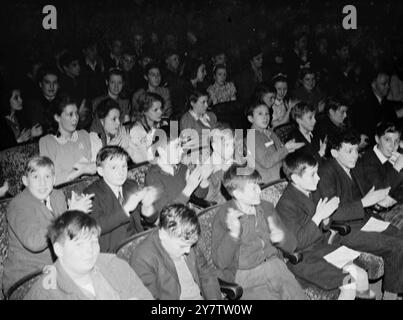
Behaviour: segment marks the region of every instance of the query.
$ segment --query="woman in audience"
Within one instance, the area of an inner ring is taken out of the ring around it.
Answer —
[[[102,142],[95,133],[89,133],[84,130],[76,130],[79,118],[76,102],[70,96],[64,95],[59,98],[53,113],[56,126],[55,134],[48,134],[40,139],[39,144],[40,155],[47,156],[55,163],[56,185],[73,180],[83,175],[92,175],[96,173],[95,159],[97,153],[102,146]]]
[[[307,103],[313,105],[318,113],[323,112],[324,108],[324,102],[323,104],[324,95],[321,91],[316,84],[316,78],[315,74],[313,70],[309,68],[305,68],[300,70],[299,77],[299,87],[293,91],[293,96],[294,98]]]
[[[287,76],[281,73],[273,77],[273,84],[276,90],[276,97],[272,109],[273,110],[271,123],[272,129],[276,127],[289,122],[289,117],[291,106],[288,96],[287,97],[288,87]]]
[[[213,70],[214,78],[214,84],[210,85],[207,89],[208,93],[213,105],[220,103],[231,101],[236,101],[236,90],[235,86],[233,82],[226,82],[227,76],[227,67],[223,64],[218,65],[214,66]]]
[[[139,108],[140,116],[130,131],[130,145],[129,154],[133,161],[137,163],[153,160],[154,156],[151,151],[151,144],[152,146],[156,128],[160,127],[163,111],[163,98],[155,93],[147,92]]]
[[[197,59],[193,59],[186,63],[184,70],[184,75],[188,80],[185,90],[188,96],[192,91],[197,90],[206,90],[207,86],[205,83],[205,79],[207,74],[206,70],[206,66],[203,60]]]
[[[39,124],[35,124],[32,128],[24,128],[21,116],[21,112],[23,109],[23,100],[21,96],[21,92],[19,88],[15,86],[11,86],[5,90],[1,100],[0,121],[0,151],[28,141],[38,136],[42,135],[42,128]]]
[[[125,127],[121,125],[120,120],[120,108],[118,102],[117,102],[111,98],[107,98],[100,103],[96,111],[96,115],[93,121],[91,126],[90,131],[96,133],[101,140],[102,146],[111,145],[117,145],[127,150],[128,150],[130,142],[129,136]]]

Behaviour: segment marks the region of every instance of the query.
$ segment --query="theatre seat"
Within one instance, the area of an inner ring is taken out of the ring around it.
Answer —
[[[5,300],[23,300],[25,296],[29,291],[34,283],[38,280],[43,273],[43,271],[42,270],[38,270],[24,277],[17,282],[12,286],[9,289],[5,295]]]
[[[4,263],[7,256],[8,246],[8,232],[6,216],[7,208],[11,199],[4,199],[0,200],[0,300],[3,299],[3,291],[2,280],[4,267]]]
[[[25,144],[19,145],[15,147],[0,151],[0,174],[3,178],[9,182],[9,189],[8,193],[13,196],[20,192],[23,186],[22,179],[26,163],[31,157],[35,155],[39,155],[39,146],[38,142],[32,142]]]

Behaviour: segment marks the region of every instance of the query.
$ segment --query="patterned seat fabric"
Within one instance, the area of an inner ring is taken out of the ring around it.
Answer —
[[[381,278],[384,274],[384,260],[380,257],[369,253],[363,252],[362,252],[360,256],[354,260],[354,263],[367,271],[369,280],[377,280]]]
[[[278,137],[281,141],[282,143],[286,143],[287,142],[290,135],[295,128],[295,125],[292,123],[287,123],[274,128],[274,132]]]
[[[130,239],[116,251],[116,255],[130,264],[130,261],[132,253],[135,250],[136,246],[140,244],[155,228],[146,231],[138,234],[136,235]]]
[[[36,141],[31,143],[22,145],[7,149],[0,152],[0,176],[5,180],[9,181],[9,193],[13,196],[20,192],[23,186],[22,182],[22,178],[27,160],[33,156],[39,154],[39,145]]]
[[[0,300],[3,299],[2,284],[2,282],[4,263],[7,256],[8,244],[8,232],[6,216],[7,208],[10,201],[10,199],[5,199],[0,201]]]
[[[261,196],[262,200],[272,203],[275,207],[286,187],[288,182],[284,179],[279,180],[273,182],[273,183],[263,189],[262,192]]]

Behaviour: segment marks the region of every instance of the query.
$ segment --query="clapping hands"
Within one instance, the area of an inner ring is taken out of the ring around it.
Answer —
[[[72,193],[71,197],[68,201],[68,206],[69,210],[76,210],[81,211],[85,213],[87,213],[91,212],[92,208],[92,199],[94,196],[94,194],[87,194],[77,195],[73,190]]]

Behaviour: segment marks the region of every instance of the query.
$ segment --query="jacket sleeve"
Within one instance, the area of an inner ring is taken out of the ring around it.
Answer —
[[[27,202],[22,202],[12,201],[8,210],[8,222],[11,228],[22,245],[29,251],[34,253],[41,252],[48,248],[47,239],[47,229],[48,225],[40,221]]]
[[[156,300],[159,296],[158,283],[158,272],[152,264],[149,258],[146,256],[142,250],[135,250],[132,255],[130,260],[130,264],[133,269],[142,282],[145,286],[151,293]]]
[[[255,146],[255,150],[250,150],[251,153],[255,155],[254,157],[257,163],[263,168],[269,169],[271,168],[283,160],[288,153],[288,150],[284,146],[280,146],[276,152],[275,146],[275,142],[273,139],[273,145],[266,147],[265,142],[264,136],[260,133],[255,131],[256,132],[255,137],[256,141]]]
[[[195,245],[196,265],[199,274],[201,289],[203,293],[203,297],[207,300],[221,300],[222,297],[217,277],[216,269],[215,271],[210,265],[209,267],[207,260],[199,248]]]
[[[297,246],[297,241],[295,235],[289,230],[288,229],[280,217],[271,203],[266,202],[262,202],[262,203],[266,218],[271,215],[277,227],[283,231],[284,235],[284,239],[280,242],[274,245],[277,247],[286,252],[290,253],[294,252]]]
[[[319,180],[317,191],[313,194],[315,199],[316,204],[320,198],[326,198],[330,199],[336,196],[340,197],[341,192],[337,188],[337,180],[336,173],[332,172],[329,169],[321,170],[321,167],[319,170],[320,182]],[[344,221],[355,220],[364,218],[365,212],[362,204],[361,199],[343,202],[343,199],[340,199],[340,203],[338,208],[332,216],[331,214],[331,219],[337,221]]]
[[[121,210],[116,211],[118,212],[110,212],[111,206],[104,202],[103,200],[105,196],[90,186],[84,190],[84,193],[89,194],[94,193],[95,195],[92,201],[93,206],[90,215],[97,221],[101,228],[101,233],[102,235],[110,232],[124,224],[128,222],[130,218]]]
[[[307,216],[302,214],[298,208],[294,204],[291,200],[287,199],[280,199],[276,207],[278,213],[288,230],[293,233],[296,238],[297,242],[296,249],[298,251],[303,250],[310,246],[318,240],[322,236],[322,232],[316,224]]]
[[[227,208],[225,207],[218,212],[217,212],[213,222],[212,231],[212,258],[215,265],[220,269],[225,269],[233,265],[240,247],[240,238],[234,239],[229,233],[229,231],[225,221],[227,216]]]

